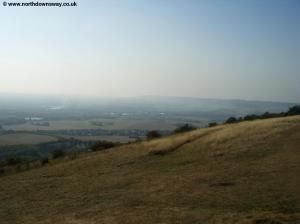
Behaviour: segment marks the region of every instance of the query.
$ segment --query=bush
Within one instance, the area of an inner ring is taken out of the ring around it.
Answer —
[[[5,172],[4,168],[1,168],[0,166],[0,176],[4,174]]]
[[[43,166],[49,163],[49,161],[48,157],[44,157],[46,158],[42,158],[41,161],[41,165]]]
[[[262,117],[260,118],[265,119],[272,118],[272,114],[268,113],[270,112],[266,112],[260,116]]]
[[[261,118],[257,115],[253,114],[251,115],[246,115],[244,118],[245,121],[251,121]]]
[[[161,134],[156,130],[152,130],[148,132],[147,135],[147,139],[149,140],[157,138],[160,138],[161,136]]]
[[[214,127],[218,125],[218,123],[214,122],[212,122],[208,124],[208,127]]]
[[[149,152],[149,155],[158,156],[163,156],[167,154],[168,152],[169,151],[165,150],[161,149],[163,150],[153,150]]]
[[[193,126],[188,124],[184,124],[186,125],[183,125],[177,128],[173,131],[174,134],[188,132],[188,131],[192,131],[196,129],[197,128]]]
[[[261,115],[257,115],[253,114],[247,115],[245,117],[241,117],[237,119],[235,117],[231,117],[226,120],[225,123],[226,124],[230,124],[245,121],[251,121],[259,119],[264,119],[282,117],[296,115],[300,115],[300,105],[297,105],[292,107],[286,112],[277,113],[273,113],[265,112],[265,113]]]
[[[6,164],[9,166],[15,166],[21,163],[22,163],[21,159],[20,159],[16,157],[10,157],[6,159]]]
[[[52,158],[55,159],[62,157],[66,156],[65,155],[65,152],[63,150],[59,149],[55,150],[52,152]]]
[[[137,137],[134,142],[137,143],[139,143],[143,141],[143,139],[139,137]]]
[[[236,121],[238,120],[234,117],[232,117],[228,118],[225,122],[226,124],[230,124],[238,122]]]
[[[289,116],[294,115],[300,115],[300,105],[295,105],[297,106],[294,106],[290,108],[289,109],[287,113],[285,114]]]
[[[96,142],[93,146],[92,144],[91,149],[93,151],[103,150],[108,149],[114,147],[118,145],[118,143],[114,143],[109,141],[100,141]]]
[[[68,158],[71,160],[73,160],[77,158],[79,154],[79,153],[80,152],[74,151],[68,154]]]
[[[239,117],[237,120],[237,122],[241,122],[245,120],[244,119],[243,117]]]

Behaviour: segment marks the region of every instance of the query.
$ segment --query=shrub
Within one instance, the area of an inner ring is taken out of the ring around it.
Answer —
[[[246,115],[244,118],[245,121],[251,121],[261,118],[257,115],[253,114],[249,115]]]
[[[231,117],[226,120],[225,123],[225,124],[229,124],[234,123],[245,121],[251,121],[259,119],[264,119],[282,117],[296,115],[300,115],[300,105],[297,105],[292,107],[286,112],[277,113],[273,113],[265,112],[264,114],[260,115],[253,114],[247,115],[244,117],[239,117],[237,120],[235,117]]]
[[[208,124],[208,127],[214,127],[218,125],[218,123],[214,122],[212,122]]]
[[[22,162],[21,159],[20,159],[16,157],[10,157],[6,159],[6,164],[9,166],[15,166],[21,163]]]
[[[137,143],[139,143],[143,141],[143,139],[139,137],[137,137],[134,142]]]
[[[93,151],[103,150],[108,149],[114,147],[118,145],[118,143],[114,143],[109,141],[100,141],[96,142],[93,146],[92,144],[91,149]]]
[[[160,138],[161,136],[161,134],[156,130],[152,130],[148,132],[147,135],[147,139],[149,140],[157,138]]]
[[[169,151],[165,150],[161,149],[163,150],[153,150],[149,152],[149,155],[158,156],[163,156],[167,154],[168,152]]]
[[[263,119],[267,119],[272,117],[272,114],[268,113],[270,112],[265,112],[265,113],[261,115],[262,120]]]
[[[226,124],[230,124],[238,122],[236,121],[238,120],[234,117],[232,117],[228,118],[225,122]]]
[[[185,124],[177,128],[173,131],[174,134],[186,132],[195,130],[197,128],[193,126],[188,124]]]
[[[287,113],[285,114],[289,116],[292,115],[300,115],[300,105],[295,105],[297,106],[294,106],[290,108],[289,109]]]
[[[63,150],[59,149],[55,150],[52,152],[52,158],[55,159],[62,157],[66,156],[65,155],[65,152]]]
[[[41,165],[43,166],[49,163],[49,161],[48,157],[44,157],[46,158],[42,158],[41,161]]]
[[[17,164],[15,168],[16,171],[18,172],[22,171],[22,165],[21,164]]]
[[[74,151],[68,154],[68,158],[71,160],[73,160],[77,158],[79,154],[79,153],[80,152]]]

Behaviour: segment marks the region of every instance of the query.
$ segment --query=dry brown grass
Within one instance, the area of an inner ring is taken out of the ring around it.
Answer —
[[[296,223],[300,210],[297,196],[300,159],[300,117],[294,117],[248,122],[205,129],[161,139],[128,145],[107,151],[92,153],[71,161],[56,164],[22,173],[0,178],[0,224],[37,223],[75,224],[106,223],[244,223],[274,223]]]

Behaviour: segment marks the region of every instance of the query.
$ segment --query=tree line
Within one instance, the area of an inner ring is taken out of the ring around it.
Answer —
[[[260,115],[252,114],[247,115],[243,117],[237,117],[239,118],[234,117],[230,117],[223,123],[228,124],[236,123],[244,121],[251,121],[261,119],[265,119],[282,117],[298,115],[300,115],[300,105],[296,105],[288,109],[288,111],[279,113],[272,113],[266,112]]]

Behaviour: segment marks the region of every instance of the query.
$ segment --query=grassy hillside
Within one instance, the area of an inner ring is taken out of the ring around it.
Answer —
[[[127,145],[107,151],[91,153],[74,160],[54,164],[41,168],[0,178],[0,224],[29,223],[83,224],[106,223],[250,223],[262,224],[297,223],[300,212],[297,189],[300,166],[300,116],[247,122],[204,129],[156,140]]]

